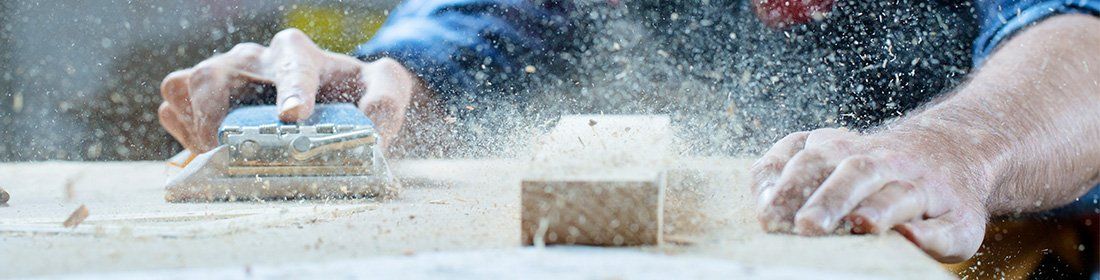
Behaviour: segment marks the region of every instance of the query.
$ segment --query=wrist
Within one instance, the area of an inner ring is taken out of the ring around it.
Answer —
[[[912,118],[901,120],[871,135],[882,149],[897,151],[905,155],[912,162],[908,164],[928,170],[928,178],[920,178],[927,184],[937,184],[944,185],[966,196],[959,198],[972,199],[983,211],[987,210],[988,200],[991,195],[996,181],[993,162],[995,156],[988,153],[989,147],[982,146],[985,140],[969,126],[941,118],[935,118],[920,114]]]

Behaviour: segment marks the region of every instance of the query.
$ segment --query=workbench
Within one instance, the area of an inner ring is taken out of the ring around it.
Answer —
[[[0,164],[0,186],[11,194],[10,206],[0,208],[0,277],[87,274],[102,276],[240,277],[355,276],[417,278],[447,277],[478,278],[561,278],[663,278],[669,276],[724,278],[844,278],[950,279],[955,277],[898,234],[855,236],[805,237],[763,233],[755,218],[746,170],[751,160],[723,158],[683,159],[683,166],[693,166],[707,176],[706,187],[696,190],[700,199],[690,215],[679,215],[677,219],[693,219],[693,228],[670,236],[661,245],[637,247],[523,246],[520,240],[519,180],[526,164],[520,159],[393,160],[393,170],[404,186],[398,197],[386,200],[268,201],[205,203],[166,203],[163,189],[169,169],[164,162],[52,162]],[[79,205],[86,205],[90,216],[75,228],[63,228],[62,223]]]

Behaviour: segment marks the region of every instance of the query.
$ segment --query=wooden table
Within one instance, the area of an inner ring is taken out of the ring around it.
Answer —
[[[697,191],[698,203],[678,215],[680,220],[691,219],[691,229],[682,227],[660,246],[626,248],[522,247],[519,234],[519,182],[525,161],[510,159],[446,160],[410,160],[394,162],[394,171],[405,186],[398,198],[385,201],[358,200],[209,203],[166,203],[163,198],[167,166],[160,162],[53,162],[0,164],[0,185],[12,195],[10,207],[0,208],[0,277],[87,273],[136,273],[140,275],[244,276],[254,273],[273,277],[309,274],[420,276],[510,276],[540,274],[545,276],[652,277],[661,273],[718,277],[787,278],[794,276],[821,278],[847,278],[855,276],[922,279],[955,277],[896,233],[877,236],[838,236],[813,238],[763,233],[754,219],[745,170],[750,161],[740,159],[704,158],[683,161],[682,165],[704,173],[708,183]],[[82,203],[89,209],[90,217],[74,229],[62,228],[61,223]]]

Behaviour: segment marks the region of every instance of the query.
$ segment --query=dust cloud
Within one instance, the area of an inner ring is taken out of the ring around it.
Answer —
[[[486,82],[505,91],[480,93],[477,98],[448,103],[451,114],[466,116],[458,125],[447,125],[445,131],[458,132],[446,141],[463,147],[449,151],[452,156],[522,155],[531,136],[548,129],[561,114],[670,114],[682,140],[688,140],[685,153],[695,155],[742,155],[759,153],[779,138],[794,131],[843,126],[862,130],[899,116],[958,85],[969,71],[971,39],[977,31],[971,2],[904,1],[838,1],[834,11],[822,21],[783,30],[769,29],[757,20],[748,1],[637,1],[624,5],[609,5],[604,1],[578,1],[566,18],[572,33],[553,37],[567,42],[564,50],[551,54],[554,64],[532,66],[539,71]]]
[[[558,115],[583,113],[626,114],[669,114],[688,145],[684,153],[699,155],[734,155],[758,153],[786,133],[822,127],[867,128],[898,116],[957,85],[969,70],[971,40],[977,30],[970,1],[837,1],[833,12],[819,22],[778,30],[765,28],[754,16],[748,1],[625,1],[618,4],[595,0],[572,2],[564,19],[570,32],[549,36],[560,49],[539,54],[553,59],[535,60],[505,76],[491,68],[468,69],[484,83],[480,91],[446,101],[446,114],[420,127],[407,128],[406,144],[394,154],[412,157],[508,157],[524,155],[531,137],[550,128]],[[396,0],[365,4],[331,3],[291,4],[278,1],[223,7],[207,3],[128,3],[117,0],[94,4],[31,1],[2,4],[0,42],[0,92],[0,160],[163,160],[181,149],[160,126],[154,114],[159,102],[159,80],[173,70],[187,67],[241,42],[266,42],[275,32],[289,26],[284,15],[303,8],[327,8],[349,17],[394,6]],[[355,43],[341,42],[334,49],[350,49]],[[55,39],[42,34],[63,34]]]

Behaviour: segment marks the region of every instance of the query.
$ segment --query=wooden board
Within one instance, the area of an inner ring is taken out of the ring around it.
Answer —
[[[616,115],[575,115],[562,117],[552,131],[538,142],[531,164],[521,183],[521,240],[526,244],[540,245],[551,244],[575,244],[609,246],[654,245],[662,242],[663,208],[667,167],[675,160],[674,139],[668,118],[664,116]]]
[[[411,160],[393,162],[393,171],[406,187],[400,197],[382,202],[333,200],[268,202],[198,203],[166,203],[163,199],[166,175],[164,162],[68,162],[0,163],[0,185],[11,194],[10,207],[0,207],[0,221],[42,222],[57,228],[81,204],[87,205],[91,215],[78,228],[43,233],[25,232],[0,232],[0,277],[22,277],[78,273],[95,278],[97,272],[158,271],[170,275],[201,275],[212,270],[263,275],[264,267],[301,267],[320,262],[336,262],[345,264],[376,263],[379,257],[412,261],[399,268],[406,273],[452,270],[457,275],[479,275],[476,271],[498,271],[510,265],[523,275],[547,275],[542,272],[525,270],[525,263],[493,261],[525,259],[543,263],[589,263],[602,265],[561,268],[577,273],[578,278],[631,278],[639,272],[608,270],[608,264],[629,271],[638,266],[621,266],[626,255],[595,257],[589,250],[565,254],[535,249],[519,251],[520,182],[530,158],[515,159]],[[667,176],[689,178],[690,184],[668,186],[665,220],[688,222],[676,239],[689,242],[667,242],[663,245],[622,248],[591,248],[602,251],[661,256],[660,261],[646,262],[647,276],[683,279],[685,270],[664,266],[670,264],[724,264],[734,268],[721,274],[736,278],[808,278],[838,274],[891,279],[953,279],[941,266],[899,235],[806,237],[764,233],[755,220],[746,171],[752,159],[720,158],[686,158],[675,163]],[[432,262],[437,252],[467,257],[493,253],[501,256],[456,267],[453,262]],[[318,271],[342,271],[339,267],[321,266]],[[590,257],[556,261],[576,254]],[[695,205],[674,211],[672,205]],[[780,271],[789,277],[768,277]],[[575,247],[548,248],[571,251]],[[181,234],[186,230],[194,230],[196,234]],[[273,219],[280,212],[285,219]],[[141,215],[155,219],[135,219]],[[151,231],[154,226],[166,231]]]

